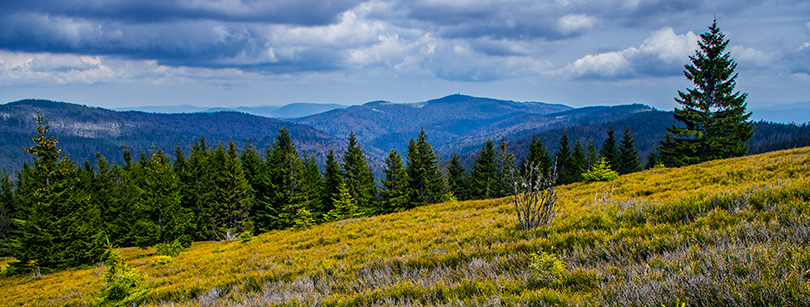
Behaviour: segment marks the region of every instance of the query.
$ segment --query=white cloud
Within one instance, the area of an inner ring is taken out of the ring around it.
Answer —
[[[653,55],[662,61],[668,64],[677,63],[683,63],[689,56],[693,54],[698,47],[698,35],[690,31],[682,35],[677,35],[672,28],[668,27],[652,32],[651,36],[644,41],[638,49],[641,54]]]
[[[773,63],[774,57],[771,55],[753,48],[747,48],[741,45],[735,45],[729,51],[732,58],[739,63],[743,64],[747,66],[753,66],[764,67],[769,65]]]
[[[679,74],[683,64],[688,61],[688,57],[698,48],[698,36],[691,31],[680,35],[676,34],[672,28],[667,27],[652,32],[650,37],[646,38],[639,47],[631,47],[623,50],[607,52],[593,55],[587,55],[570,63],[559,72],[573,78],[617,79],[633,78],[645,76],[666,76]]]
[[[576,34],[586,32],[594,27],[597,22],[596,18],[582,14],[570,14],[560,18],[558,22],[558,26],[562,34],[567,35]]]

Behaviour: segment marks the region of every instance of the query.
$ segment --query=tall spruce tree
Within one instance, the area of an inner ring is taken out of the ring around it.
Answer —
[[[559,148],[555,154],[556,168],[556,172],[559,177],[558,182],[561,184],[566,184],[574,182],[576,178],[572,178],[572,172],[576,170],[572,160],[572,152],[570,146],[570,142],[568,137],[566,133],[563,133],[560,139],[559,144]]]
[[[295,216],[301,204],[298,195],[301,191],[302,173],[300,167],[300,159],[294,143],[286,128],[281,128],[272,145],[267,151],[266,166],[266,181],[267,191],[258,205],[263,207],[256,210],[256,221],[257,233],[265,232],[271,229],[280,229],[293,227]]]
[[[162,151],[153,149],[150,156],[143,166],[143,176],[138,186],[143,190],[135,207],[137,219],[134,229],[135,244],[143,248],[160,243],[170,242],[176,240],[181,240],[189,245],[192,239],[184,237],[192,226],[191,213],[181,206],[180,181],[170,165],[168,156]]]
[[[411,139],[408,149],[407,158],[408,162],[407,171],[409,182],[410,197],[409,206],[414,207],[439,202],[442,196],[445,188],[442,174],[438,164],[438,159],[433,150],[431,144],[427,142],[427,137],[425,131],[421,130],[417,137],[416,142]]]
[[[748,152],[746,142],[753,136],[753,123],[749,120],[751,113],[746,111],[746,93],[735,92],[736,80],[738,74],[734,72],[737,64],[725,50],[729,43],[714,21],[707,32],[700,35],[699,47],[694,56],[690,56],[691,64],[685,65],[684,76],[696,86],[685,91],[678,91],[678,97],[674,100],[683,107],[674,109],[673,117],[683,126],[673,126],[667,129],[667,134],[661,144],[660,151],[662,160],[666,166],[678,166],[694,164],[710,160],[741,156]]]
[[[212,164],[212,152],[207,146],[204,136],[201,135],[199,140],[194,139],[189,157],[186,161],[185,173],[180,178],[185,188],[182,199],[182,207],[190,209],[192,213],[194,236],[196,240],[214,240],[216,231],[213,222],[213,212],[210,208],[215,201],[215,197],[217,190]]]
[[[588,163],[588,159],[587,154],[585,148],[580,139],[577,139],[573,148],[571,159],[571,165],[568,169],[569,173],[566,175],[574,182],[578,182],[583,180],[582,174],[588,170],[586,167]]]
[[[333,149],[330,148],[327,154],[325,163],[323,176],[324,180],[324,188],[322,196],[322,211],[325,213],[335,208],[333,200],[339,198],[339,193],[338,189],[341,182],[343,182],[343,175],[340,168],[340,165],[335,156]]]
[[[493,140],[487,140],[478,153],[471,173],[470,192],[471,199],[490,199],[498,196],[498,167],[497,154]]]
[[[460,158],[454,150],[451,156],[449,163],[446,167],[446,171],[448,190],[450,192],[459,200],[464,200],[469,199],[469,177],[465,169],[460,162]]]
[[[498,189],[499,191],[497,197],[505,196],[513,193],[513,189],[512,176],[517,166],[515,160],[515,156],[511,153],[507,152],[505,138],[502,137],[499,147],[498,158],[499,156],[498,185]]]
[[[527,156],[526,156],[524,161],[520,163],[521,174],[527,175],[528,171],[526,168],[530,165],[534,165],[538,167],[540,172],[543,176],[547,175],[552,167],[552,158],[540,139],[539,139],[533,134],[528,150]]]
[[[310,213],[314,223],[314,221],[318,221],[326,211],[323,211],[323,207],[322,203],[323,197],[323,190],[324,180],[322,176],[321,171],[316,159],[313,155],[304,154],[301,160],[301,165],[300,166],[302,174],[301,179],[301,193],[299,194],[298,201],[302,203],[304,209]]]
[[[8,174],[0,174],[0,257],[4,257],[12,255],[12,241],[13,229],[12,220],[15,215],[15,209],[13,196],[11,187],[12,187]]]
[[[619,167],[621,162],[620,153],[618,149],[616,135],[615,137],[615,132],[612,126],[609,126],[607,133],[607,137],[603,141],[600,151],[600,155],[605,158],[609,165],[612,170],[617,171]]]
[[[380,180],[382,187],[379,192],[381,198],[380,203],[380,209],[381,213],[386,213],[402,211],[406,209],[409,201],[409,182],[407,174],[403,165],[401,156],[397,151],[392,149],[385,161],[386,165],[382,170],[383,176]]]
[[[595,165],[601,162],[600,159],[600,155],[599,157],[598,151],[594,143],[592,138],[589,138],[587,148],[586,146],[587,164],[586,169],[590,169]]]
[[[15,248],[14,257],[20,262],[14,263],[10,271],[25,271],[25,267],[32,263],[39,267],[50,269],[58,269],[91,263],[103,252],[99,245],[101,236],[99,209],[93,205],[92,194],[83,187],[81,172],[70,159],[62,156],[56,139],[48,133],[50,126],[45,125],[43,117],[36,111],[37,136],[32,138],[35,145],[25,149],[34,156],[34,167],[19,175],[26,177],[19,190],[24,193],[20,205],[27,208],[25,219],[20,228],[19,246]]]
[[[620,164],[617,172],[620,174],[627,174],[641,170],[640,158],[632,135],[629,126],[624,130],[621,142],[619,146],[620,158]]]
[[[348,138],[349,144],[343,156],[343,173],[345,182],[350,194],[359,208],[361,214],[371,214],[375,209],[375,204],[376,192],[373,173],[367,164],[367,161],[362,149],[358,143],[352,130]]]
[[[220,238],[227,238],[229,233],[234,236],[247,231],[252,231],[252,224],[248,218],[253,201],[250,184],[246,178],[239,159],[239,153],[232,139],[231,138],[226,154],[226,158],[223,170],[216,178],[216,183],[218,188],[217,207],[215,211],[216,223],[216,235]]]

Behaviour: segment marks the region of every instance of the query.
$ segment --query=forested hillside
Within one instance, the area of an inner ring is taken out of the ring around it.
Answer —
[[[810,264],[806,245],[810,211],[810,147],[705,163],[687,167],[655,169],[623,176],[612,182],[581,183],[560,187],[558,197],[562,209],[551,224],[528,232],[517,229],[510,198],[443,203],[380,216],[343,220],[303,230],[277,230],[238,242],[195,242],[190,249],[170,258],[158,255],[155,249],[122,248],[121,254],[135,273],[142,274],[143,292],[136,302],[149,306],[179,305],[183,306],[386,305],[436,305],[440,304],[537,306],[545,304],[671,306],[678,304],[709,306],[749,306],[765,302],[785,306],[806,305],[810,300],[806,279]],[[4,304],[18,306],[55,306],[91,304],[105,286],[102,266],[91,266],[43,275],[0,277]]]
[[[257,116],[233,112],[177,114],[157,114],[138,112],[119,112],[67,103],[38,100],[25,100],[0,105],[0,173],[16,173],[25,161],[30,161],[29,155],[23,150],[22,146],[30,146],[30,135],[37,130],[33,119],[36,110],[40,110],[47,124],[52,127],[50,132],[59,139],[64,153],[78,162],[93,158],[97,151],[109,160],[121,163],[123,148],[128,148],[136,155],[143,150],[155,147],[171,153],[178,144],[188,151],[195,138],[205,137],[209,145],[214,146],[221,142],[227,145],[231,137],[240,149],[249,141],[260,150],[271,143],[280,128],[286,127],[299,149],[316,156],[322,162],[329,148],[341,148],[346,146],[345,138],[337,138],[308,126]]]

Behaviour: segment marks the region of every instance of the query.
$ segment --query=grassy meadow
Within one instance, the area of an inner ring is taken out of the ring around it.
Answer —
[[[154,255],[154,249],[121,248],[128,265],[144,275],[150,289],[141,302],[149,306],[516,306],[563,305],[674,306],[681,302],[689,306],[810,306],[810,147],[705,163],[677,169],[655,169],[623,176],[611,182],[580,183],[559,187],[560,212],[552,224],[528,232],[517,229],[511,198],[443,203],[394,214],[334,222],[299,231],[277,231],[257,236],[246,242],[195,242],[190,249],[169,260]],[[43,275],[0,277],[1,306],[91,306],[102,285],[102,264]],[[14,259],[1,258],[0,269]],[[562,262],[558,270],[552,264]]]

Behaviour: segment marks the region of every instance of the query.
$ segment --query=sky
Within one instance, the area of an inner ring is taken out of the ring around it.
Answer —
[[[697,42],[714,18],[730,43],[727,50],[738,64],[737,90],[748,93],[749,108],[810,101],[810,1],[804,0],[433,0],[184,0],[0,0],[0,103],[29,98],[42,98],[108,108],[189,104],[204,107],[280,105],[296,102],[359,104],[371,101],[418,102],[456,93],[517,101],[536,101],[581,106],[641,103],[665,110],[675,107],[674,96],[692,85],[683,76],[683,68],[697,48]]]

